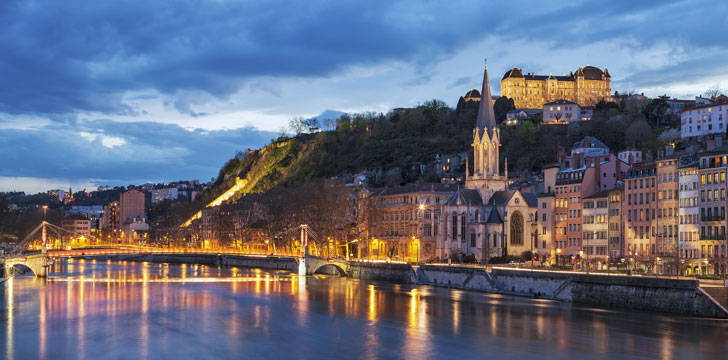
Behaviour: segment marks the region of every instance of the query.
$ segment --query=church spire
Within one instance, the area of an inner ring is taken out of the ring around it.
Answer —
[[[485,63],[483,83],[482,87],[480,104],[477,119],[477,128],[484,130],[491,130],[496,127],[494,111],[488,76],[487,65],[487,59],[485,59]]]

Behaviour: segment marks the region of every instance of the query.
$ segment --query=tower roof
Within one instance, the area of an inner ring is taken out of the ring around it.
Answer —
[[[493,130],[496,126],[495,117],[490,88],[487,67],[487,58],[486,61],[482,88],[481,95],[482,95],[477,118],[477,128],[483,130]]]
[[[465,94],[465,98],[480,98],[481,96],[480,92],[476,89],[472,89]]]
[[[507,78],[516,77],[523,78],[524,76],[521,69],[515,67],[512,69],[507,71],[504,75],[502,79],[502,80]]]

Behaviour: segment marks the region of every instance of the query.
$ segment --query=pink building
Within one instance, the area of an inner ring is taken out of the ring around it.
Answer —
[[[145,219],[145,198],[143,193],[137,190],[133,189],[121,194],[120,199],[120,220],[121,224],[132,222],[138,218]]]

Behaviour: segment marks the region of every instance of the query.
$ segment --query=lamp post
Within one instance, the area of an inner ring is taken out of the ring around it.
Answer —
[[[556,263],[557,267],[560,266],[559,262],[561,254],[561,250],[562,249],[558,248],[556,250],[557,255],[556,253]]]
[[[350,257],[349,254],[349,244],[356,243],[360,240],[359,239],[355,239],[349,242],[345,242],[346,260],[348,261]]]
[[[47,240],[46,219],[46,214],[48,206],[47,205],[43,205],[43,217],[42,238],[42,243],[41,245],[42,247],[41,251],[43,256],[45,256],[47,251],[47,246],[46,244]]]

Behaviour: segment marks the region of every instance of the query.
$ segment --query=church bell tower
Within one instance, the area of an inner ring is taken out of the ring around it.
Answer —
[[[505,176],[500,175],[499,160],[500,136],[500,131],[496,125],[493,105],[488,76],[487,65],[487,60],[486,58],[480,103],[478,113],[476,126],[473,132],[473,173],[469,174],[469,169],[466,169],[466,187],[470,189],[474,189],[479,192],[484,202],[488,201],[494,192],[506,189],[507,180]]]

